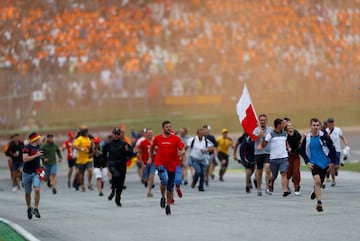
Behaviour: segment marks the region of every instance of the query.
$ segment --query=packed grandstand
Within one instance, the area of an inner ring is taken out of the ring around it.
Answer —
[[[278,93],[285,92],[292,93],[305,86],[310,90],[320,88],[316,91],[326,92],[337,89],[340,85],[351,89],[358,82],[360,70],[360,0],[156,0],[91,0],[1,0],[0,8],[0,95],[26,95],[36,91],[44,93],[46,99],[95,99],[101,97],[143,97],[203,95],[239,95],[242,83],[246,81],[250,88],[259,90],[255,94],[261,94],[261,90]]]

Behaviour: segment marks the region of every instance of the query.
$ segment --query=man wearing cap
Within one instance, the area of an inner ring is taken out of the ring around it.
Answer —
[[[42,155],[42,151],[40,151],[40,141],[41,137],[37,132],[32,132],[29,136],[29,144],[26,145],[23,150],[23,162],[24,162],[22,178],[25,191],[25,199],[27,207],[27,215],[30,220],[34,214],[36,218],[40,218],[40,214],[38,209],[40,200],[40,178],[38,172],[39,169],[41,169],[40,164],[41,161],[40,156]],[[33,188],[35,193],[34,198],[34,209],[32,208],[31,203],[31,194]]]
[[[59,163],[61,162],[62,158],[62,156],[58,145],[54,143],[53,139],[54,135],[52,134],[48,134],[47,137],[47,141],[41,146],[41,150],[43,153],[42,159],[45,166],[45,172],[47,177],[50,182],[53,194],[57,193],[56,185],[57,187],[57,176],[56,178],[57,170],[57,164],[56,155],[57,155]]]
[[[67,177],[68,178],[67,185],[68,183],[68,188],[71,188],[71,178],[75,164],[76,160],[76,157],[73,155],[74,151],[73,144],[74,138],[74,134],[73,132],[69,132],[68,135],[69,139],[64,142],[62,147],[62,151],[66,150],[67,151],[68,169],[69,167]]]
[[[336,185],[335,176],[337,176],[340,163],[341,147],[341,140],[345,146],[349,148],[347,139],[343,136],[342,130],[338,127],[335,127],[334,122],[334,118],[330,117],[327,121],[327,126],[326,131],[330,137],[334,144],[336,150],[336,154],[335,163],[333,163],[331,170],[330,168],[330,173],[332,181],[331,187]]]
[[[222,128],[222,136],[221,136],[216,140],[218,144],[218,155],[217,155],[221,165],[220,168],[219,175],[219,179],[222,183],[224,181],[223,177],[227,169],[229,161],[229,148],[232,147],[233,147],[232,139],[228,137],[228,131],[225,127],[223,130]]]
[[[112,185],[111,187],[112,191],[108,198],[109,201],[111,201],[115,194],[115,202],[118,207],[122,207],[121,200],[121,195],[124,187],[124,183],[126,175],[127,167],[127,161],[134,155],[132,146],[128,143],[126,143],[123,139],[124,132],[118,128],[114,128],[112,134],[113,132],[113,139],[109,142],[103,147],[103,155],[107,158],[109,169],[112,175]]]
[[[77,151],[78,155],[76,161],[76,182],[75,187],[77,191],[80,184],[83,192],[85,192],[84,175],[85,171],[88,170],[90,177],[92,172],[92,159],[88,156],[91,145],[91,141],[89,137],[89,133],[88,129],[80,129],[79,136],[80,134],[80,136],[76,138],[73,144],[73,146]],[[91,186],[91,183],[88,183],[88,187],[90,190]]]

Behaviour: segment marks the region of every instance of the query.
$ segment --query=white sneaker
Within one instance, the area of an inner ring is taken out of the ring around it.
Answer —
[[[300,196],[302,194],[298,191],[296,191],[294,192],[295,196]]]
[[[272,191],[271,193],[270,189],[267,188],[265,191],[266,194],[271,195],[272,195]]]
[[[13,192],[16,192],[18,190],[17,186],[14,186],[12,189]]]

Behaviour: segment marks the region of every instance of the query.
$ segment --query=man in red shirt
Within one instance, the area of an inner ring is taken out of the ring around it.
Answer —
[[[161,183],[160,187],[162,198],[161,196],[160,207],[165,209],[167,215],[171,215],[170,204],[173,199],[173,195],[175,176],[176,169],[180,164],[180,160],[179,155],[183,155],[185,151],[185,147],[183,143],[179,137],[171,134],[172,129],[172,125],[170,121],[164,121],[162,124],[163,133],[155,137],[150,148],[149,153],[153,154],[156,149],[155,164],[158,171]],[[152,162],[152,157],[149,157],[149,162]],[[165,208],[165,201],[168,202]],[[165,191],[166,193],[166,200],[165,197]]]
[[[62,151],[66,150],[67,152],[68,168],[69,166],[68,175],[68,188],[71,188],[71,184],[70,186],[71,181],[71,177],[75,166],[76,158],[73,154],[74,152],[73,144],[74,138],[74,134],[73,132],[69,132],[68,135],[69,139],[65,141],[62,147]]]
[[[142,172],[142,178],[145,183],[146,181],[146,185],[148,189],[147,196],[149,197],[153,197],[152,190],[154,182],[155,167],[155,163],[150,160],[149,162],[149,149],[152,143],[153,139],[153,130],[148,128],[147,128],[144,133],[144,138],[136,147],[136,149],[138,154],[139,162],[140,160],[143,164],[145,168]],[[151,159],[154,157],[153,155]]]

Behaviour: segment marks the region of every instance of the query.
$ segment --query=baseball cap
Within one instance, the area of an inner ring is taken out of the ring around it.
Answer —
[[[93,138],[93,142],[96,143],[100,143],[101,141],[100,137],[97,137],[97,136]]]
[[[329,117],[327,120],[327,122],[332,122],[330,123],[334,122],[334,118],[333,117]]]
[[[122,133],[120,132],[122,132],[120,128],[116,127],[117,128],[114,128],[112,132],[113,134],[117,134],[118,135]]]
[[[227,133],[228,131],[228,129],[224,128],[222,129],[222,133]]]

